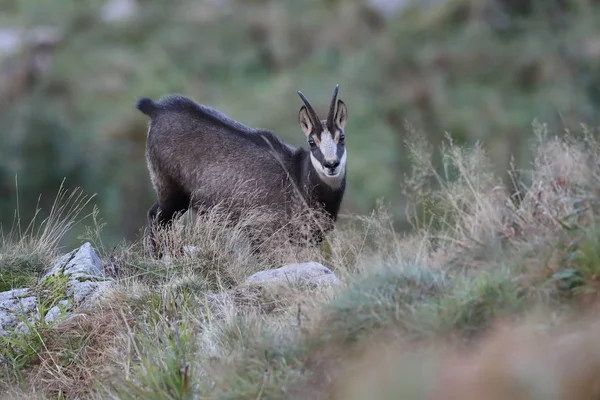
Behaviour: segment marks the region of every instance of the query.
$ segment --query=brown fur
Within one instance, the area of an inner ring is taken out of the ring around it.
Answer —
[[[150,121],[146,146],[146,159],[152,183],[157,195],[157,201],[148,211],[151,245],[156,254],[156,243],[152,232],[156,222],[162,226],[168,226],[175,214],[185,212],[190,206],[198,212],[225,203],[232,210],[234,217],[249,208],[262,207],[275,216],[279,223],[270,230],[280,229],[291,217],[292,213],[308,208],[317,211],[324,211],[330,221],[336,220],[345,187],[345,172],[342,184],[339,188],[332,188],[323,183],[311,163],[309,150],[293,147],[283,142],[270,132],[251,128],[229,118],[218,111],[178,95],[167,95],[157,102],[144,98],[138,101],[137,108],[150,117]],[[316,234],[318,243],[323,239]],[[326,226],[325,232],[333,227]]]

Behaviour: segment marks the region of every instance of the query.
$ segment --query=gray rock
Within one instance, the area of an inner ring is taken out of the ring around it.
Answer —
[[[37,300],[36,296],[33,296],[29,289],[25,288],[21,289],[16,289],[0,293],[0,336],[4,336],[8,334],[7,330],[18,324],[24,317],[29,318],[36,308],[37,304]]]
[[[55,321],[59,318],[62,313],[60,307],[56,306],[53,306],[46,314],[44,318],[44,321],[49,324]]]
[[[103,269],[103,264],[101,260],[94,250],[90,243],[86,242],[81,247],[66,254],[61,257],[60,258],[53,268],[42,277],[42,281],[52,275],[56,275],[62,272],[62,273],[71,275],[71,278],[95,278],[104,279],[105,275]]]
[[[277,291],[286,286],[294,285],[314,287],[330,287],[342,283],[330,269],[317,262],[304,262],[306,263],[291,264],[278,268],[258,272],[250,276],[242,285],[223,292],[206,295],[206,306],[216,315],[229,308],[249,307],[264,313],[269,313],[277,308],[277,301],[272,301],[278,297]],[[276,290],[269,295],[270,289]]]
[[[66,296],[73,296],[74,303],[85,308],[90,307],[98,298],[103,291],[113,284],[113,280],[105,275],[102,261],[96,253],[90,243],[86,242],[79,248],[61,257],[54,267],[47,273],[43,276],[42,281],[53,275],[63,274],[69,275],[68,279]]]
[[[61,307],[57,306],[53,306],[46,314],[44,318],[45,322],[49,324],[57,320],[61,315],[65,313],[65,312],[70,306],[69,301],[67,300],[63,300],[59,302],[59,303]]]
[[[54,322],[66,312],[72,310],[73,305],[78,305],[81,309],[89,308],[97,302],[101,294],[115,282],[111,279],[105,276],[102,262],[92,247],[90,243],[85,243],[80,247],[59,258],[58,262],[41,279],[41,283],[52,276],[63,274],[68,276],[65,297],[72,298],[74,304],[67,299],[59,301],[61,308],[57,305],[49,309],[43,319],[48,323]],[[22,319],[35,320],[40,320],[37,297],[45,292],[34,293],[30,289],[24,288],[0,293],[0,336],[8,335],[8,329],[14,329],[18,332],[25,333],[29,331],[27,324],[23,323]]]
[[[87,309],[93,306],[100,298],[104,291],[113,286],[115,281],[109,280],[103,281],[92,281],[76,282],[73,286],[73,295],[75,303],[79,305],[81,309]]]
[[[249,284],[304,284],[322,286],[336,285],[342,283],[335,274],[328,268],[317,262],[304,262],[306,263],[291,264],[278,268],[258,272],[250,276],[245,282]]]

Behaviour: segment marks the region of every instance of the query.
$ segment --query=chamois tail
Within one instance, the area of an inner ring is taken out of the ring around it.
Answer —
[[[154,116],[157,110],[157,107],[155,102],[149,98],[144,97],[144,98],[139,99],[136,105],[136,108],[147,116],[152,117]]]

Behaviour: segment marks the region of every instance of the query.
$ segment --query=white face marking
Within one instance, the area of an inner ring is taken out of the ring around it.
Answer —
[[[337,157],[337,144],[328,130],[324,130],[320,137],[320,141],[319,148],[325,159],[326,160],[335,160]]]
[[[345,172],[347,153],[346,149],[344,149],[344,152],[340,160],[340,165],[337,167],[334,175],[331,175],[327,172],[324,169],[320,162],[311,153],[310,157],[313,166],[317,172],[320,178],[324,183],[333,188],[340,188]]]

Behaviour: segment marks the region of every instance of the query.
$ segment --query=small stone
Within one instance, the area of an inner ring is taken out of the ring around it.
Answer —
[[[105,275],[102,261],[94,250],[90,243],[86,242],[81,247],[62,256],[51,270],[42,277],[42,281],[52,275],[56,275],[60,272],[71,275],[72,278],[88,278],[88,277],[104,279]]]
[[[26,288],[21,289],[16,289],[0,293],[0,336],[5,336],[8,334],[7,330],[13,328],[20,322],[23,317],[29,317],[35,310],[37,306],[37,297],[31,295],[30,290]]]
[[[75,282],[72,284],[74,301],[83,309],[89,308],[99,299],[103,292],[113,285],[114,281],[109,280],[103,281],[93,281]]]
[[[253,284],[304,284],[322,286],[336,285],[342,283],[330,269],[317,262],[305,262],[307,263],[290,264],[276,269],[272,269],[258,272],[252,275],[247,279],[246,283]]]
[[[97,300],[101,293],[113,283],[113,280],[105,274],[103,262],[88,241],[80,247],[62,256],[56,264],[42,279],[42,281],[53,275],[63,274],[68,275],[67,290],[66,296],[72,296],[75,303],[85,308],[89,307]]]
[[[57,306],[53,306],[46,314],[44,318],[45,322],[49,324],[53,322],[58,319],[58,318],[61,314],[61,308]]]
[[[49,309],[44,317],[45,323],[51,323],[55,321],[62,313],[70,308],[69,300],[60,300],[58,304]],[[40,315],[39,310],[35,314],[34,319],[38,321],[40,320]]]

